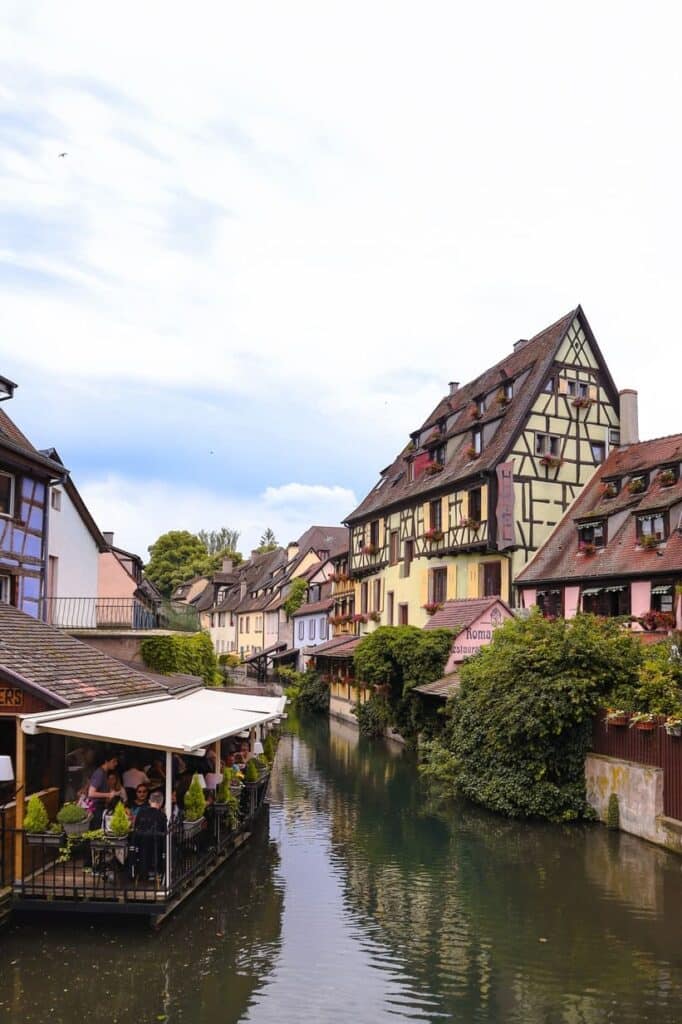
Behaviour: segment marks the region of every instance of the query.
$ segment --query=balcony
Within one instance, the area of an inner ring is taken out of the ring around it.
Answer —
[[[200,628],[197,612],[192,608],[178,608],[165,603],[153,611],[135,598],[60,597],[43,599],[42,606],[43,617],[46,622],[66,630],[119,631],[125,630],[140,631],[161,629],[195,632]]]

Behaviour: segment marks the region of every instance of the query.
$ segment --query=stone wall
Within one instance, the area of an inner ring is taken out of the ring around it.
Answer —
[[[619,801],[620,829],[678,853],[682,853],[682,823],[663,816],[663,794],[664,774],[661,768],[644,765],[599,754],[590,753],[586,758],[585,769],[587,799],[602,821],[606,821],[608,804],[611,793],[616,793]]]

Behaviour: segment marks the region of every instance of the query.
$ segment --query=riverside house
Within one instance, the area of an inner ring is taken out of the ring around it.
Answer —
[[[648,631],[682,626],[679,589],[682,582],[682,434],[636,443],[627,443],[613,451],[543,546],[515,581],[525,608],[537,605],[545,615],[571,617],[581,610],[605,616],[634,616],[633,628]],[[635,441],[636,437],[627,435],[622,441]],[[635,396],[631,393],[628,400],[633,404]],[[636,426],[636,413],[630,419]]]
[[[350,533],[350,574],[357,586],[355,613],[371,616],[383,625],[426,624],[429,615],[447,600],[499,596],[511,602],[513,579],[547,539],[565,512],[619,440],[619,394],[583,310],[579,306],[529,340],[518,340],[509,355],[464,387],[453,384],[387,469],[383,470],[376,485],[346,520]],[[362,630],[373,628],[371,618]]]

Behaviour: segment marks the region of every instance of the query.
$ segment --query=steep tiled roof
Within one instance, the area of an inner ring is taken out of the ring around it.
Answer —
[[[445,628],[461,630],[469,626],[494,605],[498,603],[502,604],[511,614],[511,610],[501,598],[496,596],[477,599],[457,599],[445,601],[441,608],[432,615],[424,627],[425,631],[440,628]]]
[[[64,469],[63,465],[37,450],[11,419],[4,410],[0,408],[0,448],[4,446],[43,468],[49,470],[55,477],[62,477],[68,475],[68,470]]]
[[[668,540],[654,550],[640,549],[636,542],[636,514],[682,505],[682,483],[663,488],[658,475],[659,468],[682,461],[682,434],[652,440],[614,450],[573,504],[547,541],[517,578],[517,583],[527,585],[548,581],[638,575],[679,575],[682,571],[682,535],[679,522],[672,516]],[[576,521],[613,516],[615,512],[623,514],[607,524],[607,545],[589,556],[579,552]],[[627,488],[627,478],[647,473],[651,479],[648,488],[641,494],[631,494]],[[605,480],[625,479],[618,496],[611,499],[604,497]]]
[[[320,600],[301,605],[297,611],[293,613],[292,618],[307,615],[328,612],[333,606],[335,600],[331,596]]]
[[[349,636],[338,636],[316,646],[305,648],[303,653],[310,655],[329,657],[352,657],[355,649],[362,638],[358,636]]]
[[[36,620],[11,606],[0,603],[0,676],[19,685],[25,683],[27,688],[55,705],[68,706],[104,699],[119,699],[137,696],[147,696],[172,688],[171,680],[166,686],[142,673],[129,667],[52,626]]]
[[[455,671],[435,681],[425,684],[418,685],[413,688],[413,692],[419,692],[427,696],[445,699],[458,690],[460,686],[459,672]]]
[[[444,428],[440,441],[457,438],[455,449],[442,471],[432,476],[423,474],[408,482],[405,448],[381,475],[381,480],[345,521],[349,523],[367,518],[371,514],[467,479],[484,471],[493,469],[506,454],[522,427],[531,405],[549,373],[560,345],[573,320],[578,316],[598,356],[599,351],[583,312],[579,306],[529,340],[480,376],[457,390],[454,395],[444,397],[415,434],[422,442],[416,453],[424,451],[425,432],[443,422]],[[488,436],[479,459],[471,460],[468,454],[473,428],[487,427]],[[514,381],[514,396],[507,406],[500,406],[495,400],[495,394],[506,381]],[[480,420],[472,420],[470,413],[473,401],[480,396],[488,396],[487,408]],[[614,401],[618,402],[617,393],[604,365],[604,384]]]

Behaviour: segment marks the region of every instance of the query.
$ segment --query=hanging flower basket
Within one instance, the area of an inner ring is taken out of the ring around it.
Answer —
[[[675,716],[669,716],[664,724],[665,730],[668,736],[679,738],[682,737],[682,718]]]
[[[434,602],[428,602],[422,606],[429,616],[434,614],[443,607],[442,603]]]
[[[380,622],[381,617],[379,611],[371,611],[368,615],[369,620],[375,622]]]
[[[424,474],[429,475],[435,475],[443,471],[444,467],[441,463],[435,460],[432,460],[425,465],[424,470]]]
[[[469,408],[469,418],[473,420],[477,420],[481,418],[482,412],[476,404],[472,404]]]
[[[655,730],[656,726],[656,717],[653,713],[637,712],[631,716],[630,723],[630,728],[634,728],[639,731],[651,732]]]
[[[559,456],[555,456],[547,454],[541,457],[540,461],[541,465],[551,468],[556,468],[560,467],[563,463],[563,459]]]
[[[424,532],[425,539],[432,542],[438,542],[443,540],[444,534],[442,530],[434,528],[432,528]]]
[[[606,719],[608,726],[623,727],[629,724],[629,713],[619,709],[609,709],[607,712]]]
[[[503,407],[509,404],[510,400],[508,396],[507,396],[502,388],[496,393],[496,401],[498,405]]]

